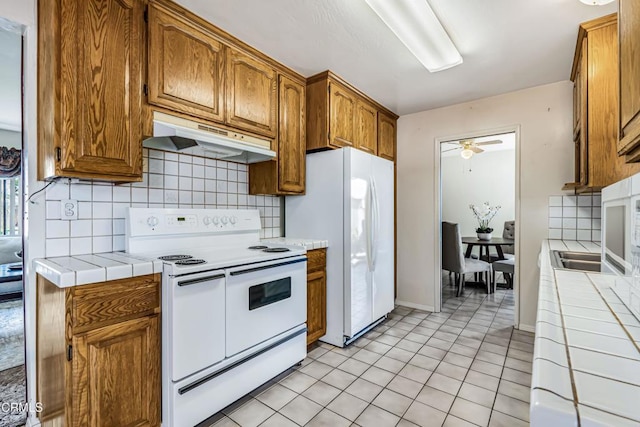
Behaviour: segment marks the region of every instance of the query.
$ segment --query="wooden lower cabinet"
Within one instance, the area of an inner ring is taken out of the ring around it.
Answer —
[[[149,275],[101,283],[65,288],[60,288],[38,275],[37,317],[37,399],[44,407],[39,417],[43,426],[64,425],[71,427],[90,426],[159,426],[161,405],[160,292],[160,275]]]
[[[307,252],[308,261],[307,266],[307,345],[316,341],[321,337],[326,334],[326,249],[315,249]]]

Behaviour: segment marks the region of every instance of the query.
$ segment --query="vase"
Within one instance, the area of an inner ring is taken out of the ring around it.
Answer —
[[[482,233],[478,232],[477,234],[477,238],[480,240],[482,240],[486,241],[491,240],[492,236],[492,234],[490,233]]]

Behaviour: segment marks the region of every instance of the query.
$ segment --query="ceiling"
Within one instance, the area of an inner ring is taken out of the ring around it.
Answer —
[[[22,47],[20,34],[4,29],[0,26],[0,95],[0,129],[15,131],[21,131],[21,51]]]
[[[459,103],[535,86],[569,79],[579,23],[617,11],[617,1],[605,6],[588,6],[576,0],[428,0],[463,57],[462,65],[437,73],[429,73],[382,22],[363,0],[176,0],[181,4],[211,22],[305,76],[309,76],[330,69],[382,104],[401,115]]]
[[[494,152],[511,150],[515,150],[515,135],[514,131],[509,133],[492,135],[488,136],[473,138],[471,139],[477,143],[494,140],[502,140],[501,144],[487,145],[479,147],[484,150],[484,153],[477,153],[472,156],[485,155]],[[442,157],[460,156],[461,147],[458,140],[454,141],[448,141],[441,144],[441,153]]]

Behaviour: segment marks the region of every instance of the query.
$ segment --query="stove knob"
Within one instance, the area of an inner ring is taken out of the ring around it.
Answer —
[[[229,218],[225,216],[224,215],[221,219],[221,221],[223,225],[227,225],[229,221]]]
[[[203,223],[205,226],[209,226],[211,223],[211,217],[207,216],[206,215],[203,219]]]
[[[218,216],[214,216],[212,219],[212,223],[217,226],[218,224],[219,226],[220,220]]]
[[[235,225],[237,221],[237,218],[234,216],[233,216],[229,218],[230,223],[233,225]]]
[[[147,224],[151,227],[154,227],[158,225],[159,221],[159,219],[158,218],[154,216],[150,216],[147,220]]]

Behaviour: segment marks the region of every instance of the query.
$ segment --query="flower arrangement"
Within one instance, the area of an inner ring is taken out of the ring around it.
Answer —
[[[489,224],[501,207],[501,206],[490,207],[489,202],[486,202],[480,207],[470,204],[469,207],[478,221],[479,226],[476,230],[477,233],[491,233],[494,229],[489,227]]]

